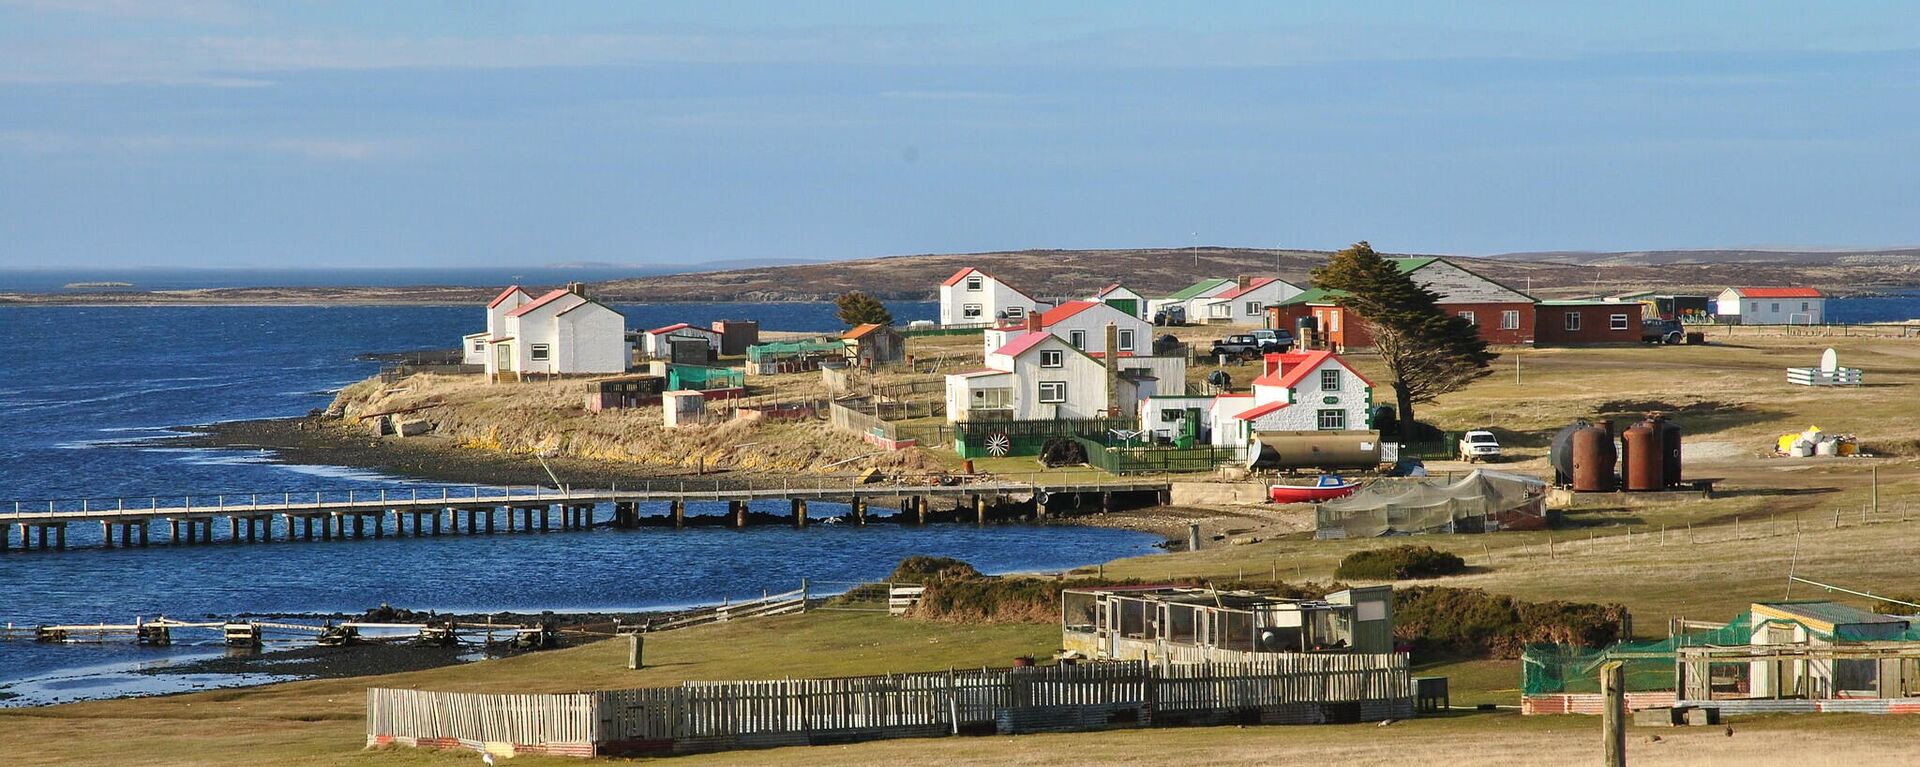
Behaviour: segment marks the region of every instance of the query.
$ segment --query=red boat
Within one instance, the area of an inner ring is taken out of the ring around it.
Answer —
[[[1271,485],[1270,490],[1270,499],[1276,503],[1316,503],[1351,495],[1361,484],[1357,482],[1347,482],[1334,475],[1322,475],[1316,484],[1303,486],[1299,485]]]

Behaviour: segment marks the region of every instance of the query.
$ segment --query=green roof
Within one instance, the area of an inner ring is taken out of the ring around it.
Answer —
[[[1438,260],[1438,257],[1399,257],[1389,259],[1403,274],[1415,271]]]
[[[1315,303],[1324,303],[1332,301],[1346,295],[1343,291],[1314,287],[1288,299],[1279,302],[1273,305],[1282,306],[1288,306]]]
[[[1601,299],[1560,299],[1556,300],[1545,300],[1537,301],[1536,305],[1547,306],[1577,306],[1610,305],[1619,306],[1638,305],[1638,302],[1609,301]]]
[[[1209,290],[1232,281],[1221,278],[1214,278],[1202,280],[1179,291],[1167,296],[1165,300],[1180,301],[1191,299]]]

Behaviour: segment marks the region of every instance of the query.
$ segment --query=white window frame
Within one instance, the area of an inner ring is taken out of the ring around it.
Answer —
[[[1040,366],[1043,368],[1064,368],[1064,352],[1060,350],[1050,349],[1040,351]]]
[[[550,361],[551,357],[551,345],[542,343],[537,343],[529,345],[529,357],[530,361]]]
[[[1457,315],[1466,321],[1469,325],[1473,325],[1477,326],[1477,319],[1474,311],[1470,310],[1458,311]]]
[[[1322,391],[1340,391],[1342,384],[1341,370],[1335,368],[1320,370],[1320,383]]]
[[[1629,316],[1626,314],[1613,314],[1609,316],[1609,329],[1612,331],[1625,331],[1629,329]]]
[[[970,407],[974,409],[1003,409],[1010,408],[1012,404],[1012,390],[1006,387],[990,387],[973,390]]]
[[[983,305],[975,303],[971,303],[962,305],[962,319],[978,319],[983,315],[984,311]]]
[[[473,351],[479,353],[483,353],[486,349],[487,342],[483,340],[473,342]]]
[[[1134,335],[1135,331],[1131,329],[1119,329],[1117,332],[1117,345],[1119,351],[1134,351]]]
[[[1229,302],[1224,301],[1220,301],[1209,304],[1209,316],[1212,318],[1231,318],[1231,306]]]
[[[984,278],[978,275],[973,275],[966,278],[966,290],[970,292],[979,292],[983,290],[984,286]]]
[[[1322,409],[1317,411],[1316,418],[1317,430],[1346,430],[1346,413],[1345,409]],[[1330,421],[1334,424],[1329,426]]]
[[[1582,313],[1576,310],[1570,310],[1564,315],[1563,326],[1565,331],[1572,332],[1577,332],[1581,330],[1582,322]]]
[[[1076,349],[1084,351],[1087,349],[1087,334],[1085,330],[1070,330],[1068,336],[1068,343]]]
[[[1262,302],[1256,300],[1254,301],[1248,301],[1244,304],[1247,316],[1258,316],[1262,310]]]
[[[1503,310],[1501,314],[1501,329],[1506,330],[1515,330],[1519,329],[1520,323],[1520,312],[1517,310]]]
[[[1064,404],[1067,400],[1067,381],[1040,381],[1037,386],[1037,401],[1041,404]]]
[[[1009,319],[1025,319],[1027,312],[1026,308],[1021,306],[1009,306],[1004,311]]]

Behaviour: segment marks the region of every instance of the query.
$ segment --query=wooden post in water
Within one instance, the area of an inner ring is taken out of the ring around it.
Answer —
[[[112,549],[114,545],[112,535],[112,523],[102,519],[101,524],[103,543],[104,547]]]
[[[988,520],[988,510],[986,499],[982,496],[978,494],[972,494],[970,498],[977,525],[982,526],[986,525]]]
[[[749,505],[746,501],[729,501],[730,514],[733,521],[733,526],[737,529],[743,529],[748,525]]]
[[[793,498],[790,503],[791,505],[793,525],[797,528],[802,528],[806,527],[808,521],[807,516],[807,503],[805,499],[797,498]]]
[[[684,498],[674,498],[670,503],[670,512],[672,519],[674,529],[682,529],[685,525],[685,502]]]
[[[55,526],[55,544],[56,550],[64,550],[66,547],[66,523],[61,523]]]
[[[856,525],[864,526],[866,524],[867,504],[865,498],[856,494],[853,497],[850,503],[850,510],[853,520]]]
[[[1624,662],[1611,660],[1600,668],[1600,683],[1603,699],[1602,717],[1604,765],[1608,767],[1626,767],[1626,719]]]

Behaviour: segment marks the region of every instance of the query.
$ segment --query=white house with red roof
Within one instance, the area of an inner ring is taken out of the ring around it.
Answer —
[[[526,301],[501,314],[496,336],[488,341],[492,350],[485,359],[486,373],[495,380],[536,376],[616,373],[626,372],[631,354],[625,335],[624,315],[584,295],[584,288],[575,284]]]
[[[1246,445],[1256,433],[1277,431],[1360,430],[1369,428],[1373,384],[1333,351],[1320,350],[1266,355],[1264,373],[1254,380],[1251,392],[1217,397],[1213,408],[1212,443],[1221,446]]]
[[[974,325],[1023,321],[1027,315],[1040,307],[1040,303],[1024,292],[978,269],[969,267],[960,270],[942,283],[939,293],[940,310],[939,319],[941,325]]]
[[[486,364],[492,340],[501,337],[505,314],[532,300],[533,296],[517,284],[504,289],[487,304],[486,330],[462,336],[463,363],[469,365],[482,365]]]
[[[1009,322],[983,332],[985,354],[990,354],[1013,338],[1027,333],[1042,331],[1060,336],[1078,349],[1092,353],[1106,353],[1106,327],[1110,324],[1116,328],[1116,347],[1119,352],[1144,354],[1150,351],[1153,326],[1108,304],[1091,300],[1075,300],[1029,315],[1021,322]]]
[[[1716,314],[1720,322],[1731,324],[1765,325],[1772,324],[1822,324],[1825,320],[1824,311],[1825,295],[1817,289],[1802,287],[1730,287],[1720,292],[1715,301]]]
[[[694,326],[687,323],[678,323],[646,331],[642,339],[643,353],[651,358],[666,359],[671,357],[673,339],[692,339],[707,342],[712,356],[720,353],[722,342],[722,334],[715,330]]]
[[[1110,367],[1105,359],[1074,347],[1063,338],[1048,332],[1027,332],[1012,339],[987,355],[983,369],[949,374],[946,379],[947,418],[951,422],[975,420],[1042,420],[1099,418],[1114,413],[1136,413],[1140,402],[1156,393],[1164,380],[1175,391],[1184,391],[1184,358],[1134,358],[1124,355],[1115,357]]]
[[[1277,278],[1244,276],[1237,279],[1234,287],[1202,302],[1200,313],[1188,315],[1190,321],[1247,325],[1263,325],[1266,318],[1266,307],[1287,300],[1304,292],[1302,288]]]

